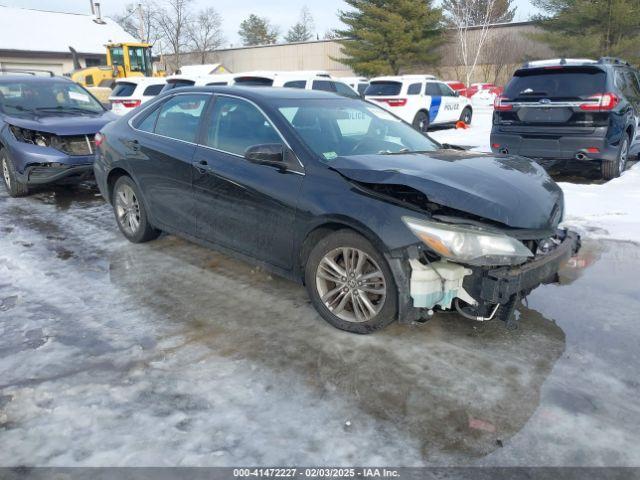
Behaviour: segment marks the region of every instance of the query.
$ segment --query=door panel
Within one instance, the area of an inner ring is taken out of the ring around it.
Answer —
[[[293,225],[298,197],[304,176],[298,173],[250,162],[242,156],[247,147],[258,144],[284,143],[265,116],[251,103],[234,97],[218,96],[206,125],[205,142],[209,145],[197,148],[193,162],[196,215],[196,230],[198,236],[282,268],[288,269],[292,267]]]
[[[152,218],[161,227],[166,227],[190,234],[195,234],[195,223],[192,181],[192,164],[200,118],[210,95],[177,95],[165,102],[159,111],[159,116],[154,111],[149,117],[157,116],[153,124],[153,128],[149,128],[149,123],[144,118],[139,127],[153,129],[153,133],[141,131],[128,145],[130,152],[129,161],[150,210]]]

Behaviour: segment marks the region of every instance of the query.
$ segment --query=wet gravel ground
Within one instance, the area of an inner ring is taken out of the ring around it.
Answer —
[[[235,465],[240,464],[425,465],[640,465],[639,292],[640,246],[630,243],[585,241],[581,254],[561,273],[562,284],[539,287],[520,309],[520,329],[510,332],[498,321],[475,323],[447,313],[419,326],[393,326],[370,337],[343,333],[324,323],[310,306],[303,288],[242,263],[169,235],[144,245],[131,245],[119,234],[109,207],[90,188],[42,191],[24,200],[0,195],[0,465]]]

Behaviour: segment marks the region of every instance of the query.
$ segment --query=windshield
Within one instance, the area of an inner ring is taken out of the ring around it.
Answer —
[[[543,98],[567,100],[580,100],[605,91],[606,73],[598,68],[572,67],[549,68],[535,69],[517,71],[505,89],[505,96],[512,100],[537,100]]]
[[[16,81],[14,82],[4,82],[0,84],[0,107],[6,113],[34,112],[41,113],[47,112],[60,113],[101,113],[105,111],[104,107],[83,88],[71,82],[61,81],[54,82],[48,81]]]
[[[422,134],[381,108],[359,100],[340,99],[332,100],[325,99],[303,100],[296,99],[279,105],[278,110],[313,152],[327,163],[339,156],[352,155],[389,154],[422,151],[433,151],[439,148],[438,145]]]

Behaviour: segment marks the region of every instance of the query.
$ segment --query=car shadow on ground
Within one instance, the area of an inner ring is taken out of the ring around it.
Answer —
[[[222,255],[199,247],[172,236],[163,236],[143,251],[122,250],[111,255],[110,278],[114,284],[177,327],[178,342],[171,340],[171,354],[195,343],[206,346],[212,354],[251,360],[278,373],[284,384],[304,383],[321,398],[337,395],[354,406],[354,426],[359,415],[371,416],[405,432],[419,445],[426,460],[481,457],[501,447],[504,441],[519,431],[537,408],[541,386],[565,348],[565,334],[553,321],[524,306],[520,308],[521,328],[508,331],[501,322],[473,323],[454,314],[442,314],[423,326],[394,325],[373,335],[361,336],[338,331],[323,322],[310,305],[304,288]]]

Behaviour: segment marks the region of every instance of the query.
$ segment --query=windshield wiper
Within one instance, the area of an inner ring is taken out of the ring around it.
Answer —
[[[432,150],[411,150],[407,148],[405,148],[395,152],[387,151],[379,151],[378,154],[385,155],[392,155],[413,154],[418,154],[431,153],[434,151]]]
[[[54,111],[58,112],[79,113],[77,112],[84,113],[89,113],[93,114],[98,112],[91,110],[84,109],[79,107],[72,107],[57,106],[53,107],[38,107],[34,110],[41,111]]]

